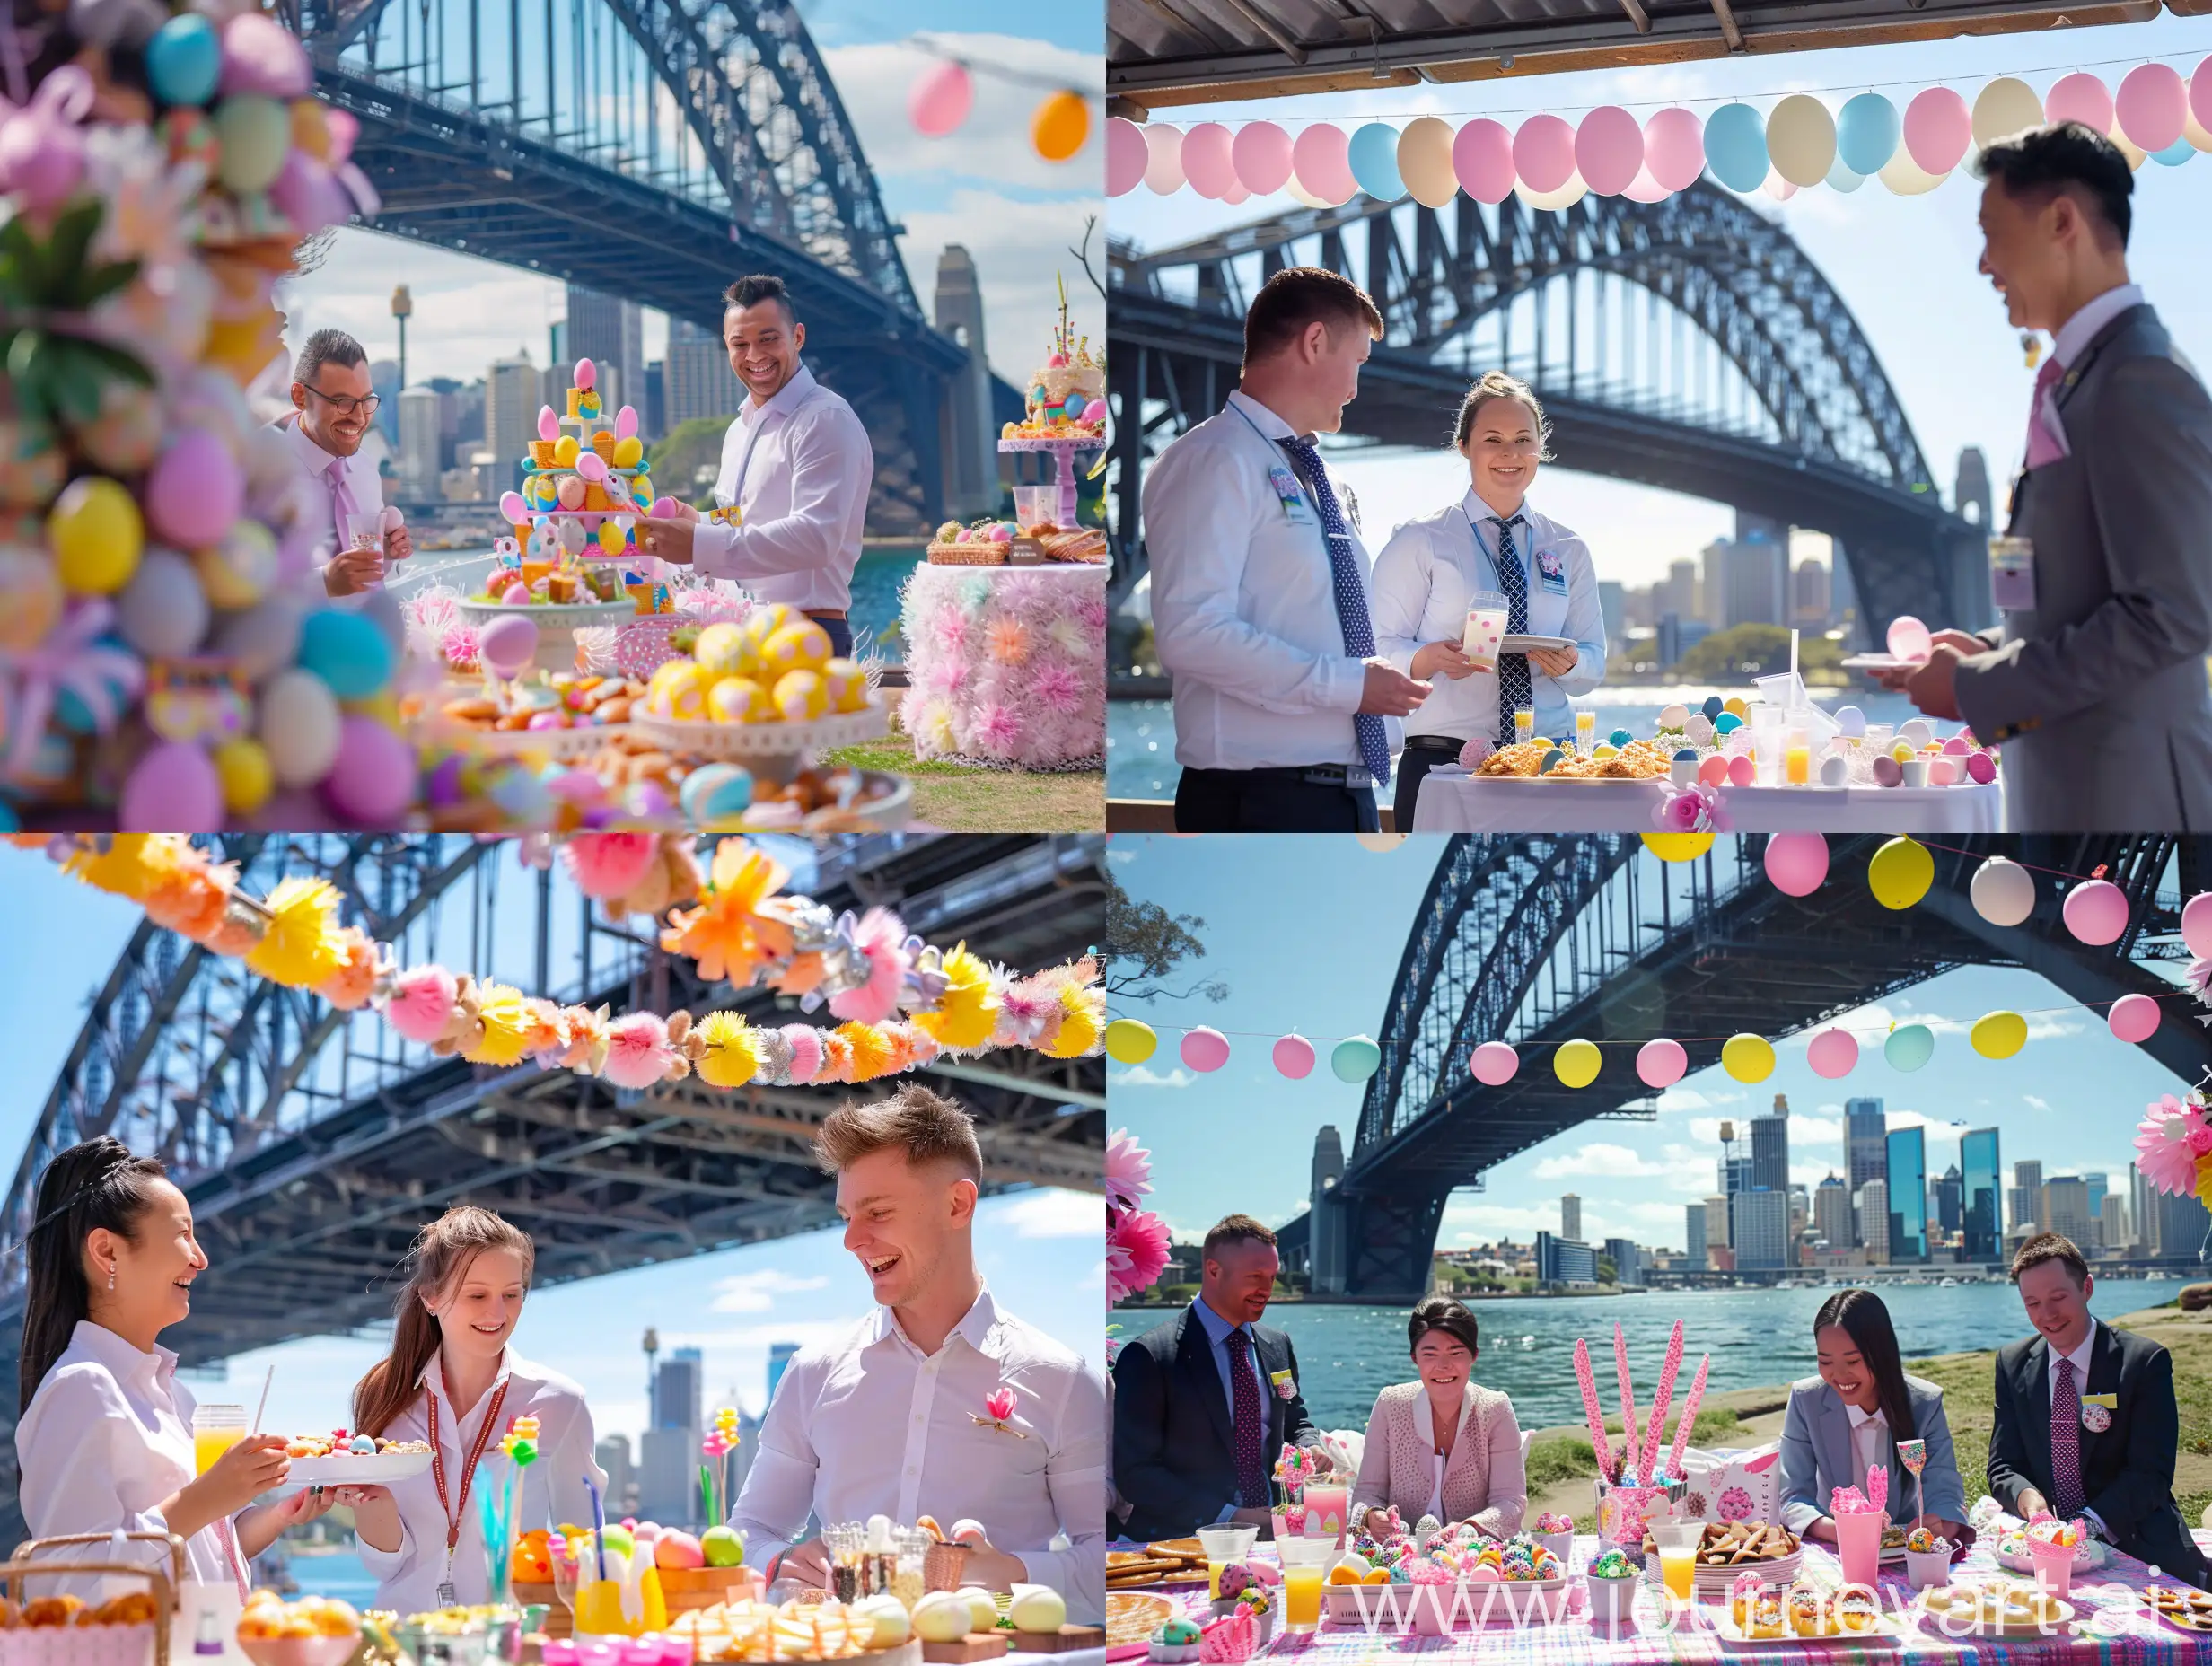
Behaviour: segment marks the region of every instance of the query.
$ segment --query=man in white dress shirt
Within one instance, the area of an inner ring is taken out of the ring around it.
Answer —
[[[1429,691],[1379,654],[1369,611],[1371,558],[1358,539],[1356,505],[1328,479],[1312,436],[1338,431],[1382,320],[1370,299],[1347,278],[1318,267],[1279,271],[1260,289],[1247,315],[1241,383],[1224,410],[1173,442],[1153,467],[1142,495],[1156,650],[1174,685],[1177,761],[1183,767],[1175,805],[1180,831],[1374,831],[1379,827],[1374,788],[1387,780],[1400,719]]]
[[[326,592],[335,598],[382,587],[387,566],[413,554],[410,535],[403,525],[383,531],[382,487],[376,469],[359,452],[381,401],[374,393],[364,350],[354,338],[335,329],[312,334],[296,361],[290,392],[295,413],[276,425],[291,442],[303,469],[322,490],[329,517],[319,542]],[[356,548],[348,524],[357,519],[377,529],[376,543]]]
[[[884,1100],[845,1106],[825,1118],[815,1144],[823,1167],[834,1172],[846,1244],[867,1273],[878,1307],[838,1342],[802,1351],[786,1370],[763,1421],[758,1450],[731,1519],[746,1538],[749,1560],[769,1574],[830,1585],[828,1561],[820,1537],[794,1544],[810,1518],[825,1524],[883,1515],[908,1526],[927,1513],[949,1532],[963,1517],[982,1523],[988,1539],[967,1555],[963,1583],[1005,1591],[1018,1581],[1058,1589],[1075,1623],[1100,1624],[1104,1608],[1105,1399],[1103,1383],[1075,1352],[996,1307],[976,1267],[971,1229],[983,1166],[971,1118],[954,1103],[915,1084]],[[986,1405],[1002,1389],[1011,1392],[1014,1408],[1002,1422]]]
[[[645,520],[637,529],[646,552],[675,565],[693,565],[705,575],[735,581],[758,600],[791,604],[823,627],[838,655],[850,654],[850,580],[858,558],[873,477],[873,453],[866,430],[847,400],[819,383],[800,360],[807,336],[781,278],[756,275],[740,279],[726,291],[724,335],[730,364],[751,397],[726,432],[715,496],[717,505],[742,511],[739,526],[705,521],[687,504],[674,519]]]

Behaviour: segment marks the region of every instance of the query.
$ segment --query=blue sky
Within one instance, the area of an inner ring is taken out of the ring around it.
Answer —
[[[1329,1072],[1325,1038],[1379,1033],[1407,935],[1442,848],[1441,838],[1417,837],[1387,852],[1371,852],[1347,838],[1117,837],[1109,857],[1131,896],[1204,918],[1207,958],[1165,980],[1179,992],[1204,975],[1229,985],[1225,1001],[1116,1002],[1115,1012],[1162,1025],[1160,1048],[1144,1066],[1110,1066],[1112,1126],[1128,1128],[1153,1151],[1155,1207],[1181,1235],[1198,1236],[1224,1213],[1244,1211],[1277,1224],[1304,1207],[1315,1132],[1334,1123],[1349,1153],[1363,1092]],[[2123,1188],[2135,1127],[2147,1102],[2176,1088],[2175,1080],[2138,1049],[2114,1040],[2095,1012],[2031,1018],[2031,1042],[2009,1062],[1973,1055],[1962,1030],[1939,1030],[1934,1061],[1909,1076],[1888,1068],[1863,1033],[1900,1017],[1971,1019],[1991,1010],[2059,1007],[2067,998],[2038,976],[2014,969],[1961,969],[1837,1021],[1862,1033],[1859,1065],[1839,1082],[1822,1081],[1804,1064],[1805,1037],[1777,1040],[1778,1065],[1768,1082],[1748,1087],[1711,1068],[1661,1094],[1656,1121],[1585,1124],[1490,1171],[1485,1193],[1460,1192],[1444,1215],[1439,1247],[1558,1229],[1560,1194],[1582,1197],[1584,1237],[1629,1236],[1646,1245],[1681,1247],[1685,1206],[1714,1191],[1719,1119],[1765,1111],[1778,1092],[1790,1100],[1793,1179],[1813,1186],[1842,1159],[1842,1100],[1860,1095],[1883,1097],[1892,1127],[1927,1125],[1929,1171],[1938,1174],[1957,1156],[1957,1120],[1999,1128],[2002,1162],[2041,1158],[2045,1173],[2105,1171]],[[1231,1035],[1231,1059],[1219,1072],[1199,1075],[1181,1065],[1175,1026],[1208,1025]],[[1282,1078],[1268,1058],[1273,1038],[1293,1029],[1315,1040],[1323,1062],[1303,1082]],[[1523,1056],[1523,1069],[1549,1069],[1547,1058]]]
[[[996,369],[1017,383],[1041,358],[1057,311],[1053,275],[1068,272],[1071,311],[1094,338],[1102,335],[1102,307],[1069,252],[1102,202],[1102,153],[1097,135],[1066,164],[1047,164],[1033,154],[1028,138],[1030,116],[1044,90],[979,74],[973,112],[957,133],[938,141],[918,138],[907,118],[906,90],[930,59],[904,42],[922,33],[973,59],[1101,92],[1103,11],[1095,0],[1036,4],[1001,0],[800,0],[797,7],[825,59],[873,170],[887,212],[908,229],[900,245],[914,285],[927,311],[940,249],[961,242],[975,258],[988,307],[987,345]],[[397,355],[388,296],[397,284],[411,285],[415,303],[408,340],[409,370],[418,377],[433,366],[465,381],[481,376],[489,362],[526,347],[536,363],[546,362],[549,324],[566,315],[566,285],[536,274],[367,231],[343,231],[321,268],[284,288],[287,346],[294,352],[314,329],[336,326],[356,335],[375,359]],[[645,355],[658,358],[666,338],[665,319],[646,314]],[[1093,239],[1093,258],[1102,276],[1102,237]]]
[[[1750,199],[1786,227],[1836,286],[1870,338],[1948,498],[1960,447],[1981,445],[2000,493],[2020,457],[2032,379],[1994,290],[1976,273],[1978,183],[1957,173],[1926,196],[1899,198],[1874,180],[1848,196],[1818,187],[1781,204],[1758,193]],[[2111,88],[2135,63],[2158,58],[2189,74],[2212,47],[2212,19],[2160,18],[2146,24],[1812,53],[1757,55],[1720,62],[1164,110],[1157,117],[1179,124],[1305,117],[1352,122],[1439,115],[1458,122],[1488,114],[1515,127],[1523,113],[1549,109],[1573,118],[1599,104],[1622,103],[1640,118],[1677,101],[1709,114],[1714,101],[1742,95],[1766,109],[1789,91],[1821,91],[1832,113],[1852,93],[1877,86],[1901,107],[1922,84],[1951,84],[1969,99],[1998,74],[2018,74],[2041,95],[2067,70],[2092,65]],[[1557,469],[1537,482],[1533,499],[1589,540],[1601,577],[1646,584],[1734,526],[1733,512],[1717,504]],[[2181,346],[2201,366],[2212,364],[2212,296],[2200,279],[2212,260],[2212,155],[2199,155],[2177,169],[2149,162],[2137,174],[2131,267]],[[1386,528],[1457,499],[1467,485],[1463,462],[1444,451],[1344,463],[1373,526]],[[1184,190],[1163,198],[1144,187],[1107,205],[1113,231],[1154,248],[1297,206],[1287,194],[1228,207]]]
[[[757,1413],[765,1401],[767,1349],[779,1339],[808,1344],[834,1337],[871,1305],[865,1280],[831,1231],[547,1289],[530,1298],[514,1344],[526,1355],[573,1376],[585,1389],[599,1430],[636,1434],[645,1424],[645,1366],[636,1346],[646,1326],[657,1327],[663,1348],[695,1345],[703,1350],[709,1407],[738,1400]],[[0,850],[0,892],[16,943],[40,945],[37,954],[15,953],[0,969],[0,1004],[12,1017],[11,1069],[0,1077],[0,1141],[10,1176],[96,992],[138,923],[130,905],[65,879],[40,855]],[[1008,1308],[1103,1366],[1103,1204],[1097,1197],[1042,1189],[987,1200],[979,1208],[977,1244],[986,1279]],[[369,1342],[336,1338],[303,1341],[237,1357],[228,1370],[238,1392],[256,1398],[268,1363],[276,1363],[267,1422],[276,1429],[323,1430],[347,1421],[351,1388],[380,1352]],[[520,921],[529,913],[514,895],[500,917]]]

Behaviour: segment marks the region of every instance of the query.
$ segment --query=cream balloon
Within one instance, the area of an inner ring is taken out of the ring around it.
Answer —
[[[1424,206],[1439,207],[1447,205],[1458,195],[1459,188],[1453,160],[1453,128],[1449,124],[1435,117],[1418,117],[1400,133],[1397,153],[1397,166],[1409,195]]]
[[[2108,136],[2127,159],[2132,171],[2139,171],[2147,159],[2147,153],[2128,138],[2116,121]]]
[[[1566,185],[1552,192],[1539,194],[1516,182],[1514,191],[1526,206],[1534,211],[1561,211],[1572,206],[1588,194],[1588,189],[1578,171],[1570,176]]]
[[[2200,153],[2212,153],[2212,132],[2208,132],[2197,119],[2193,111],[2185,118],[2184,136],[2194,148]]]
[[[1805,188],[1824,181],[1836,158],[1836,126],[1832,115],[1819,99],[1800,92],[1782,99],[1770,114],[1767,127],[1769,150],[1774,170],[1786,182]]]
[[[2022,80],[2006,75],[1989,82],[1976,98],[1971,111],[1971,134],[1976,147],[1985,148],[1996,141],[2044,124],[2043,101]]]
[[[1929,173],[1914,162],[1908,148],[1900,144],[1878,174],[1883,182],[1893,194],[1902,197],[1918,196],[1933,190],[1943,182],[1944,177]]]
[[[1153,123],[1146,126],[1144,135],[1149,153],[1143,181],[1154,194],[1169,195],[1181,189],[1186,182],[1181,158],[1182,130],[1169,124]]]
[[[1798,189],[1796,184],[1785,178],[1778,171],[1770,166],[1769,172],[1760,188],[1763,193],[1777,202],[1786,202],[1795,196]]]
[[[1330,207],[1335,206],[1309,192],[1301,183],[1294,172],[1286,181],[1284,191],[1306,206],[1318,209]]]

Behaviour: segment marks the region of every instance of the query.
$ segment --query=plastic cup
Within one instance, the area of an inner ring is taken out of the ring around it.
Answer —
[[[1877,1585],[1883,1534],[1888,1521],[1886,1512],[1865,1511],[1834,1516],[1838,1552],[1845,1584]]]
[[[2031,1539],[2029,1547],[2031,1563],[2038,1588],[2055,1599],[2065,1599],[2069,1595],[2076,1547]]]
[[[1209,1600],[1218,1600],[1221,1572],[1226,1565],[1244,1558],[1251,1551],[1258,1537],[1258,1527],[1251,1525],[1225,1525],[1198,1529],[1198,1535],[1207,1559],[1209,1577]]]
[[[1695,1556],[1703,1536],[1703,1523],[1654,1523],[1649,1527],[1657,1550],[1663,1581],[1671,1597],[1686,1603],[1694,1600]]]
[[[1350,1489],[1349,1485],[1309,1482],[1303,1490],[1303,1502],[1308,1512],[1308,1533],[1331,1537],[1341,1548],[1349,1509]]]
[[[1057,508],[1056,488],[1049,485],[1017,485],[1013,487],[1016,522],[1024,528],[1051,520]]]
[[[1924,788],[1929,785],[1928,771],[1928,759],[1917,757],[1901,762],[1902,784],[1906,788]]]
[[[242,1440],[250,1430],[246,1410],[242,1406],[210,1404],[196,1407],[193,1418],[196,1473],[204,1475],[232,1448]]]
[[[1291,1632],[1311,1632],[1319,1627],[1323,1580],[1328,1568],[1338,1555],[1333,1539],[1316,1537],[1295,1537],[1277,1541],[1277,1548],[1284,1575],[1286,1626]]]
[[[1497,671],[1499,646],[1510,618],[1509,604],[1504,595],[1492,591],[1478,591],[1471,596],[1465,622],[1462,648],[1478,672],[1493,673]]]
[[[1534,738],[1534,714],[1532,706],[1523,706],[1516,708],[1514,715],[1515,739],[1517,742],[1527,741]]]
[[[1811,783],[1811,750],[1806,731],[1794,727],[1787,732],[1784,752],[1785,777],[1789,785],[1805,785]]]
[[[1587,1581],[1593,1618],[1611,1627],[1629,1622],[1633,1618],[1633,1606],[1641,1581],[1636,1574],[1609,1579],[1591,1574]]]

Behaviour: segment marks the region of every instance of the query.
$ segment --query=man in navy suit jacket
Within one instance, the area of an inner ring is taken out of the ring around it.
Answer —
[[[1125,1530],[1128,1538],[1156,1542],[1224,1522],[1268,1523],[1274,1461],[1285,1444],[1314,1446],[1319,1441],[1299,1390],[1295,1353],[1286,1332],[1260,1325],[1280,1264],[1273,1232],[1251,1217],[1233,1214],[1216,1225],[1206,1238],[1200,1296],[1187,1311],[1121,1347],[1115,1364],[1113,1476],[1116,1489],[1129,1510]],[[1258,1438],[1238,1442],[1240,1416],[1250,1418]]]
[[[2063,1236],[2047,1233],[2029,1240],[2015,1255],[2011,1272],[2037,1336],[2001,1349],[1996,1364],[1995,1414],[1986,1471],[1991,1495],[2023,1520],[2046,1509],[2068,1519],[2078,1518],[2114,1548],[2200,1588],[2212,1588],[2212,1571],[2194,1544],[2172,1494],[2180,1428],[2172,1358],[2167,1350],[2149,1339],[2099,1323],[2087,1311],[2094,1281],[2077,1248]],[[2076,1436],[2071,1463],[2061,1451],[2070,1426]]]

